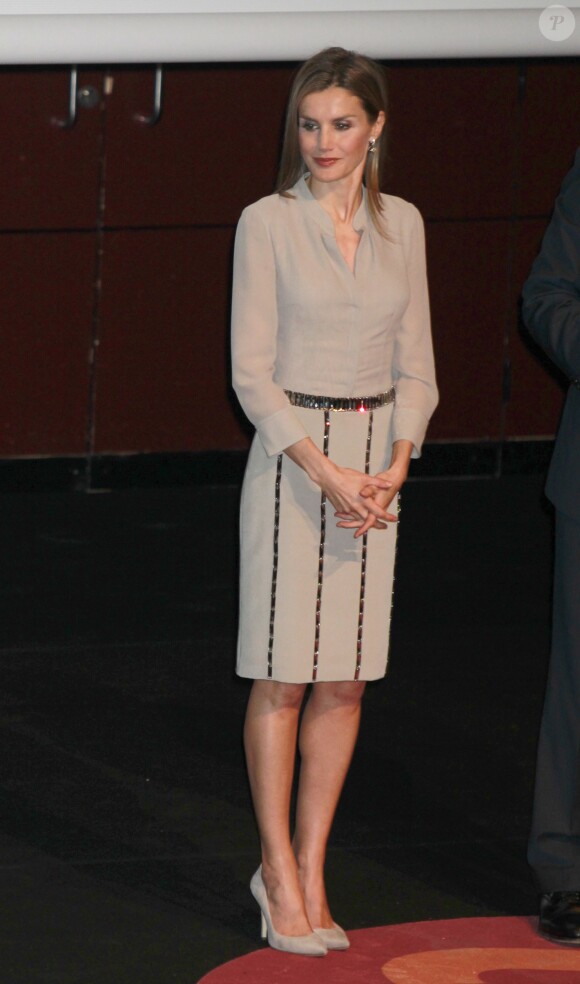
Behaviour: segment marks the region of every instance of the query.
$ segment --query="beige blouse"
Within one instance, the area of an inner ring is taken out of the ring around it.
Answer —
[[[283,390],[339,397],[372,396],[396,387],[392,440],[407,439],[413,443],[415,458],[420,452],[429,419],[438,401],[431,338],[423,221],[416,207],[398,197],[382,195],[388,240],[378,233],[367,210],[366,192],[353,224],[361,235],[353,275],[337,246],[332,218],[312,195],[303,176],[294,187],[291,199],[275,194],[250,205],[241,215],[235,241],[232,324],[233,385],[243,410],[255,426],[267,454],[273,456],[308,435]]]

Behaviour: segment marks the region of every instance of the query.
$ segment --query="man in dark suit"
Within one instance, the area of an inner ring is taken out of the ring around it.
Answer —
[[[538,751],[533,819],[527,855],[541,892],[539,932],[556,942],[580,945],[580,277],[580,148],[573,166],[564,181],[538,256],[523,289],[523,316],[530,333],[571,381],[549,471],[546,492],[556,509],[556,526],[552,642],[550,666]]]

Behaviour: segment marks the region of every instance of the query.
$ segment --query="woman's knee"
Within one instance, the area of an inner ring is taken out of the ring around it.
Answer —
[[[263,705],[269,705],[272,710],[298,710],[302,704],[306,688],[306,684],[295,684],[269,680],[256,680],[253,685],[252,692],[252,699]]]
[[[314,684],[312,694],[312,698],[318,705],[350,707],[357,708],[363,697],[366,685],[364,681],[328,681]]]

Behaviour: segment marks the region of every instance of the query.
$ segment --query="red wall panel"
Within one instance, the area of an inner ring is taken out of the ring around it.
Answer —
[[[517,110],[517,65],[512,62],[502,64],[454,62],[441,65],[408,63],[387,68],[390,85],[390,110],[389,115],[390,163],[387,168],[385,189],[413,201],[428,218],[452,219],[457,218],[506,217],[512,213],[517,147],[515,122]]]
[[[16,234],[0,234],[0,268],[2,272],[2,303],[0,317],[2,384],[0,388],[0,455],[51,455],[84,454],[86,447],[94,256],[94,243],[92,234]]]
[[[230,394],[228,346],[230,261],[233,233],[229,228],[109,232],[105,237],[103,278],[102,327],[97,366],[96,452],[171,451],[243,447],[247,441]]]
[[[580,146],[580,59],[559,59],[554,61],[531,62],[527,64],[525,99],[522,105],[521,171],[518,213],[523,216],[548,216],[551,212],[563,178],[572,165],[576,149]]]
[[[123,70],[113,73],[114,85],[107,107],[107,190],[105,218],[107,225],[160,225],[235,224],[244,205],[272,192],[276,173],[283,114],[292,69],[287,66],[213,66],[165,69],[164,78],[163,113],[160,122],[151,128],[135,122],[134,112],[150,112],[152,99],[152,72]]]
[[[69,72],[65,70],[28,70],[0,69],[0,117],[2,121],[3,135],[0,171],[0,228],[5,229],[43,229],[50,228],[75,229],[95,227],[97,218],[100,159],[101,113],[98,105],[91,109],[79,108],[77,123],[72,129],[63,129],[54,124],[54,118],[67,118],[69,94]],[[102,73],[80,71],[79,86],[93,85],[98,93],[102,92]]]
[[[507,221],[431,222],[427,227],[428,261],[435,352],[440,395],[440,403],[429,430],[429,439],[499,439],[501,432],[501,407],[502,373],[506,327],[506,302],[508,261],[510,250],[510,225]]]

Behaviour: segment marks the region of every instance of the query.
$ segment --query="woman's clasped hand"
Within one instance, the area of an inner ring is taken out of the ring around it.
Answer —
[[[387,511],[387,507],[397,490],[392,488],[393,483],[379,475],[371,476],[353,469],[334,466],[336,472],[335,481],[321,487],[335,509],[334,515],[338,519],[337,526],[344,528],[356,528],[355,537],[359,536],[370,528],[385,529],[388,523],[397,521],[397,516]]]
[[[371,529],[383,530],[387,528],[388,523],[398,523],[398,515],[387,511],[393,500],[400,490],[406,478],[406,469],[403,471],[392,468],[376,476],[365,475],[366,483],[360,490],[359,494],[362,499],[362,510],[354,511],[337,510],[334,515],[339,521],[336,525],[346,529],[355,529],[355,538],[362,536]]]

